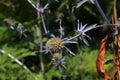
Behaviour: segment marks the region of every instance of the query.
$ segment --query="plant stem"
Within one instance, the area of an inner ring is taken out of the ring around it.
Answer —
[[[44,30],[45,34],[48,34],[48,31],[47,31],[44,19],[42,12],[40,15],[41,17],[42,23]]]
[[[39,34],[38,32],[39,37],[40,47],[40,51],[42,51],[42,45],[43,47],[42,38],[42,33],[40,25],[40,21],[39,21],[38,21],[38,25],[39,29]],[[45,80],[44,77],[44,68],[43,57],[42,53],[39,54],[40,58],[40,64],[42,75],[43,78],[41,79]],[[37,10],[37,16],[38,20],[39,20],[40,18],[40,14],[42,14],[38,11]],[[39,9],[40,5],[40,0],[37,0],[37,6]],[[44,27],[44,24],[43,25]]]
[[[102,16],[104,20],[105,20],[108,25],[112,24],[110,22],[104,13],[102,9],[97,0],[94,0],[95,5]],[[109,26],[109,28],[110,28],[113,33],[114,31],[114,30],[112,26]]]
[[[77,34],[79,35],[76,35],[68,39],[69,40],[67,41],[72,40],[76,38],[82,34]]]
[[[40,5],[40,1],[38,0],[39,4],[38,2],[37,8],[31,1],[32,0],[26,0],[38,11],[36,12],[40,13],[41,18],[43,27],[46,35],[47,33],[48,35],[48,31],[47,31],[44,19],[43,14],[41,11],[41,9],[42,9]],[[46,8],[48,5],[47,3]],[[39,6],[38,7],[38,5],[39,5]],[[40,19],[40,18],[39,17],[39,19]]]

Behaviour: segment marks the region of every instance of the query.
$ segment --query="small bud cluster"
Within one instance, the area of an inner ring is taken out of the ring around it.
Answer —
[[[24,28],[23,24],[20,22],[16,23],[18,24],[16,26],[15,23],[12,22],[12,20],[6,18],[6,19],[3,20],[3,21],[8,28],[13,31],[17,31],[19,33],[19,37],[22,38],[23,36],[26,37],[28,36],[24,33],[28,30],[24,29]]]

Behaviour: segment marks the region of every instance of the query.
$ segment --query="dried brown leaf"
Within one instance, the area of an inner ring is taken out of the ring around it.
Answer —
[[[106,44],[108,36],[109,35],[105,36],[105,37],[106,38],[102,39],[100,48],[98,54],[96,62],[96,67],[101,76],[104,76],[104,71],[105,73],[104,66],[104,61],[106,50]]]
[[[99,74],[106,80],[112,80],[112,77],[111,77],[105,73],[104,67],[104,63],[106,51],[106,46],[108,35],[107,35],[102,39],[100,48],[98,54],[96,62],[96,67]]]

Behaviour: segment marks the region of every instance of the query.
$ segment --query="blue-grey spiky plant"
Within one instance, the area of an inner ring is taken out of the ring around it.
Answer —
[[[88,41],[86,40],[89,39],[91,40],[91,38],[86,32],[90,31],[91,30],[99,27],[103,27],[105,25],[99,26],[96,25],[98,24],[89,25],[89,26],[86,24],[84,25],[78,21],[77,25],[77,29],[75,31],[75,35],[69,38],[67,37],[63,38],[63,36],[65,36],[62,26],[62,19],[60,18],[55,21],[59,22],[59,28],[60,26],[59,30],[60,36],[56,36],[53,34],[51,34],[49,30],[48,31],[44,20],[43,14],[44,14],[46,9],[48,9],[49,3],[47,3],[43,8],[40,4],[40,0],[38,0],[38,2],[39,6],[38,6],[34,4],[33,4],[31,0],[26,0],[40,13],[41,21],[42,19],[42,24],[44,31],[46,35],[52,37],[50,38],[46,41],[46,42],[45,46],[42,46],[43,49],[39,52],[50,53],[52,56],[52,60],[53,64],[55,64],[58,69],[59,69],[62,74],[62,76],[66,76],[63,73],[65,72],[63,71],[65,67],[65,56],[63,54],[65,49],[67,51],[72,55],[76,55],[66,46],[66,44],[77,43],[74,39],[77,38],[79,38],[81,42],[82,42],[87,45],[89,45]],[[89,1],[96,6],[100,13],[103,17],[106,22],[107,22],[108,26],[110,26],[111,30],[113,31],[113,30],[110,25],[111,25],[109,21],[104,14],[100,6],[97,1],[98,0],[83,0],[80,2],[75,6],[73,7],[78,8],[86,2]],[[58,1],[60,0],[55,0]]]
[[[40,52],[45,52],[47,55],[47,53],[51,53],[52,57],[52,61],[54,65],[55,64],[57,68],[58,68],[61,73],[62,77],[65,78],[66,77],[64,73],[65,66],[65,62],[64,59],[65,61],[65,56],[63,56],[63,51],[64,53],[63,49],[64,50],[68,51],[71,55],[75,55],[67,46],[66,48],[66,44],[76,43],[78,42],[74,41],[74,38],[78,37],[77,36],[75,37],[76,36],[69,38],[65,37],[67,38],[63,38],[64,33],[63,29],[61,25],[62,20],[59,21],[60,29],[58,30],[60,34],[60,36],[59,37],[54,35],[55,34],[50,34],[52,35],[50,39],[48,39],[45,46],[43,46],[43,50]]]
[[[67,38],[63,38],[64,34],[64,32],[62,26],[62,19],[59,18],[58,20],[57,18],[57,22],[59,22],[60,27],[58,31],[59,31],[60,35],[59,36],[55,36],[55,35],[50,33],[49,30],[47,30],[44,19],[43,15],[45,10],[48,6],[50,4],[47,4],[43,7],[40,6],[39,8],[33,4],[31,0],[28,0],[29,3],[39,12],[40,12],[41,15],[39,16],[41,16],[42,24],[45,34],[51,37],[51,38],[48,39],[45,45],[44,47],[43,45],[43,50],[39,52],[45,52],[46,54],[49,53],[52,55],[52,60],[53,64],[57,65],[56,66],[60,71],[63,77],[63,69],[65,68],[65,64],[64,59],[65,61],[65,56],[63,56],[63,50],[64,50],[68,51],[71,55],[75,55],[67,46],[66,48],[66,44],[72,43],[76,43],[78,42],[74,41],[74,38],[77,38],[75,37],[69,38],[65,37]]]
[[[63,53],[64,53],[63,49],[64,50],[68,51],[71,55],[75,55],[67,46],[66,48],[66,44],[77,43],[77,42],[73,39],[78,38],[82,41],[87,45],[89,45],[86,39],[86,38],[91,39],[91,37],[87,34],[85,33],[87,32],[100,26],[96,26],[96,24],[95,24],[88,26],[86,25],[88,24],[82,25],[83,24],[79,22],[79,19],[78,22],[77,29],[75,31],[75,35],[69,38],[65,37],[64,39],[63,36],[64,34],[65,36],[63,29],[61,25],[62,20],[60,20],[59,23],[60,27],[59,32],[60,32],[60,36],[59,37],[54,35],[53,33],[51,37],[51,38],[47,40],[46,45],[42,47],[45,48],[40,52],[45,52],[47,55],[47,53],[51,53],[52,57],[52,61],[54,65],[55,64],[58,69],[59,69],[62,74],[62,77],[65,77],[65,74],[63,74],[65,72],[63,71],[65,68],[65,57]]]

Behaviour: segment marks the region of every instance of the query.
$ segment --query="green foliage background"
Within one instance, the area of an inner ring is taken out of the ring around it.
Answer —
[[[43,73],[41,70],[39,53],[35,53],[35,51],[39,49],[39,45],[35,44],[40,42],[39,41],[39,36],[36,31],[37,31],[36,25],[38,21],[42,21],[37,19],[37,11],[26,1],[28,0],[0,0],[0,49],[2,49],[9,53],[22,62],[30,69],[30,72],[26,70],[21,66],[20,66],[13,60],[6,55],[5,55],[1,53],[0,56],[0,80],[43,80],[44,76],[47,80],[62,80],[61,77],[60,73],[52,63],[51,60],[51,56],[48,54],[43,54],[43,61],[45,70],[43,76]],[[64,14],[63,25],[62,25],[65,29],[65,35],[68,37],[72,36],[74,33],[73,29],[75,28],[77,20],[79,19],[84,25],[85,23],[92,24],[104,24],[105,22],[97,10],[95,6],[88,2],[77,9],[71,8],[76,5],[80,0],[61,0],[59,4],[53,0],[48,0],[50,1],[50,5],[49,9],[50,13],[44,13],[45,21],[49,29],[52,33],[57,34],[58,24],[57,25],[55,21],[57,18],[57,13],[59,12],[63,12]],[[65,71],[67,75],[68,74],[67,80],[101,80],[101,79],[96,70],[96,65],[95,67],[97,54],[100,44],[101,38],[103,38],[106,33],[107,31],[108,33],[108,29],[106,27],[104,28],[96,29],[88,33],[93,39],[90,43],[89,47],[84,46],[83,48],[78,47],[75,50],[71,44],[70,46],[76,54],[73,58],[72,56],[66,54],[66,67]],[[10,19],[14,22],[22,22],[27,31],[26,35],[29,37],[20,39],[18,33],[14,31],[9,30],[4,24],[2,20],[6,18]],[[101,6],[107,17],[108,17],[110,21],[113,14],[113,0],[97,0],[100,1]],[[120,14],[120,6],[118,5],[117,8],[118,12],[118,17],[120,17],[119,12]],[[112,58],[110,52],[108,52],[107,59],[111,59]],[[43,45],[47,38],[43,37]],[[118,3],[119,5],[120,1],[118,0],[117,5]],[[48,2],[46,1],[45,0],[44,4]],[[44,32],[41,33],[44,34]]]

